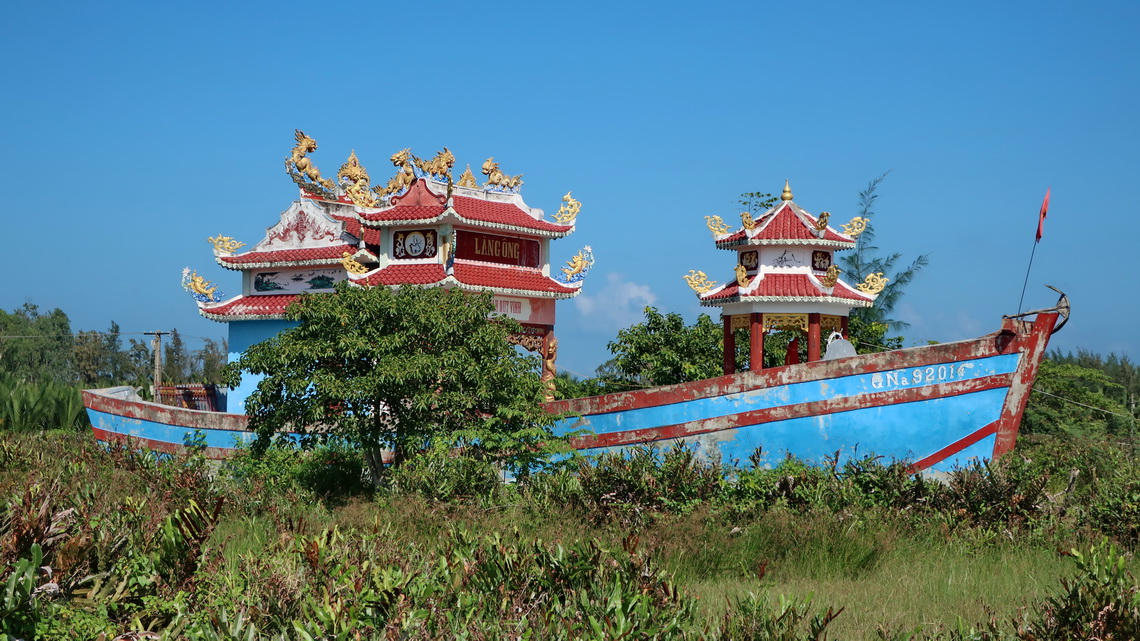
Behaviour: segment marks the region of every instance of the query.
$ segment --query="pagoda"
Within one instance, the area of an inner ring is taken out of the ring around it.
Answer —
[[[848,317],[852,309],[871,306],[887,282],[882,273],[868,275],[863,283],[853,287],[839,277],[840,271],[834,260],[834,252],[854,248],[867,223],[866,218],[856,217],[839,231],[829,226],[829,212],[814,216],[794,202],[790,184],[786,182],[779,202],[754,219],[749,212],[740,213],[742,225],[733,231],[720,216],[705,216],[717,248],[736,252],[736,261],[732,277],[720,286],[702,271],[691,270],[684,278],[696,293],[702,306],[721,307],[724,341],[723,370],[725,374],[735,373],[735,329],[746,329],[749,335],[750,371],[760,371],[763,366],[764,339],[771,331],[789,331],[797,334],[787,354],[787,363],[798,363],[798,338],[806,338],[808,362],[820,360],[822,332],[837,332],[848,338]]]
[[[390,157],[398,172],[387,184],[372,186],[367,172],[353,152],[333,179],[324,178],[308,156],[318,145],[298,129],[295,146],[284,164],[301,193],[259,243],[243,253],[244,244],[222,235],[208,239],[220,266],[243,273],[241,295],[223,300],[216,287],[185,269],[182,284],[194,297],[204,318],[228,323],[230,361],[237,359],[247,348],[297,324],[286,318],[286,307],[304,293],[330,292],[337,282],[346,280],[357,286],[434,286],[492,292],[495,312],[520,322],[521,329],[510,341],[542,356],[543,378],[551,389],[558,347],[554,334],[556,300],[577,296],[594,259],[588,245],[552,276],[550,265],[550,241],[573,233],[581,204],[567,192],[557,213],[548,218],[541,209],[527,207],[521,196],[522,177],[504,174],[492,157],[481,166],[487,182],[480,186],[468,166],[457,182],[450,175],[456,159],[446,147],[430,160],[419,159],[405,148]],[[260,379],[249,375],[228,394],[227,411],[244,413],[244,402]]]

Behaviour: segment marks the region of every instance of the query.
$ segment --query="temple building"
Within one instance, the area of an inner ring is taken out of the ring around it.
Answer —
[[[203,317],[228,323],[230,360],[238,358],[248,347],[296,324],[286,319],[285,308],[303,293],[330,292],[338,281],[347,280],[359,286],[434,286],[492,292],[496,312],[520,322],[521,330],[511,341],[542,356],[544,381],[554,378],[557,342],[554,337],[555,301],[577,296],[594,259],[588,245],[552,275],[550,241],[573,233],[581,204],[567,192],[557,213],[547,218],[541,209],[528,207],[521,197],[521,176],[506,176],[491,157],[481,167],[487,181],[480,187],[469,167],[456,182],[451,178],[454,156],[446,148],[430,160],[418,159],[406,148],[390,157],[398,172],[385,186],[373,186],[354,152],[339,170],[336,181],[323,177],[307,155],[317,148],[316,142],[297,130],[297,144],[286,161],[287,170],[301,193],[259,243],[243,253],[244,244],[222,235],[210,238],[217,264],[242,273],[241,295],[223,300],[216,287],[185,269],[182,284],[195,297]],[[229,391],[226,411],[243,414],[245,401],[260,379],[246,374],[240,387]]]
[[[724,336],[724,374],[736,373],[735,329],[748,330],[750,355],[748,368],[758,372],[762,367],[765,336],[772,331],[789,331],[798,334],[789,349],[787,363],[798,362],[798,339],[806,340],[808,362],[819,360],[824,333],[838,332],[847,338],[849,313],[853,308],[871,306],[887,282],[882,273],[868,275],[858,286],[852,286],[839,278],[840,270],[833,259],[836,251],[855,248],[858,235],[866,228],[867,219],[856,217],[839,231],[829,226],[830,213],[824,211],[816,218],[794,202],[790,185],[786,182],[780,201],[755,219],[747,212],[740,213],[742,225],[735,230],[727,225],[720,216],[705,216],[717,248],[737,253],[733,274],[723,286],[711,281],[704,272],[692,270],[684,277],[703,305],[721,308]]]

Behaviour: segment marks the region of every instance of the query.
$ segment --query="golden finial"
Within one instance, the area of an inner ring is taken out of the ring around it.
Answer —
[[[356,260],[350,252],[344,251],[341,262],[346,271],[356,275],[360,275],[369,272],[368,268]]]
[[[889,279],[884,277],[884,272],[870,273],[862,284],[861,282],[857,287],[860,291],[870,295],[877,295],[884,289]]]
[[[215,237],[208,237],[208,240],[214,247],[215,254],[231,254],[239,248],[245,245],[245,244],[235,240],[231,237],[222,236],[221,234]]]
[[[789,182],[786,178],[785,184],[781,196],[781,201],[790,201],[793,199],[793,195],[790,186]]]
[[[705,216],[706,224],[711,233],[715,236],[725,235],[729,233],[729,227],[718,214],[713,216]]]
[[[855,217],[848,223],[840,226],[843,228],[844,234],[852,238],[856,238],[866,230],[868,219],[861,217]]]
[[[558,211],[553,217],[559,224],[566,225],[574,221],[581,208],[581,203],[572,197],[570,191],[562,198],[563,204]]]
[[[716,281],[710,281],[707,277],[706,273],[702,271],[690,270],[689,274],[682,276],[690,287],[699,294],[705,294],[718,284]]]

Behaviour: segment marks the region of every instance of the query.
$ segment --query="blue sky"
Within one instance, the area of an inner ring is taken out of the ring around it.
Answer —
[[[1052,207],[1029,281],[1026,308],[1052,304],[1046,282],[1070,293],[1074,317],[1052,346],[1140,356],[1140,331],[1132,328],[1140,306],[1131,290],[1137,250],[1134,196],[1140,111],[1140,10],[1135,3],[1015,2],[573,3],[19,3],[6,9],[0,28],[0,51],[7,62],[3,115],[7,203],[0,255],[6,276],[0,306],[9,310],[27,301],[68,312],[76,329],[105,329],[113,319],[127,331],[177,328],[187,336],[222,337],[225,326],[201,318],[178,280],[187,265],[237,294],[239,276],[215,265],[205,237],[223,233],[253,245],[297,194],[282,166],[298,127],[320,142],[313,161],[330,175],[354,149],[377,183],[392,175],[388,155],[406,146],[425,158],[445,145],[476,170],[492,154],[507,173],[524,173],[526,202],[553,212],[568,189],[584,204],[576,234],[553,245],[558,265],[588,243],[598,259],[580,298],[558,303],[559,366],[586,375],[609,356],[604,346],[648,304],[694,319],[701,310],[680,275],[699,268],[721,281],[732,275],[729,254],[714,249],[703,216],[735,217],[742,191],[778,192],[788,177],[800,206],[847,221],[866,182],[888,170],[876,210],[877,245],[909,256],[930,253],[930,265],[912,285],[895,315],[913,324],[904,334],[909,343],[964,338],[995,330],[1001,314],[1016,311],[1044,189],[1052,186]]]

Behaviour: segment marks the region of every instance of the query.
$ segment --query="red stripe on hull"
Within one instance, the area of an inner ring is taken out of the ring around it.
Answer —
[[[187,453],[187,448],[183,445],[120,433],[93,427],[92,430],[97,441],[106,443],[121,444],[133,449],[144,449],[171,455],[182,455]],[[203,450],[204,457],[212,459],[224,459],[233,455],[236,450],[230,448],[208,447]]]
[[[960,452],[968,447],[997,432],[997,422],[988,425],[970,435],[915,462],[909,466],[908,471],[914,473],[930,467]]]
[[[657,427],[575,437],[571,439],[571,446],[578,449],[620,446],[677,438],[808,416],[818,416],[860,409],[949,397],[1010,386],[1011,374],[1002,374],[926,387],[881,392],[750,411],[724,416]]]

